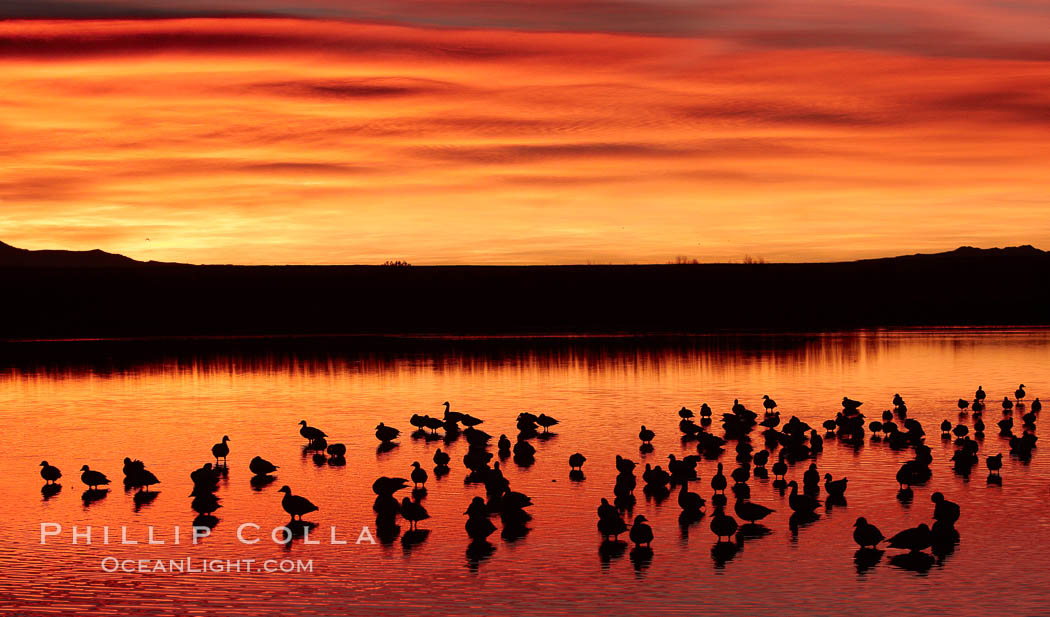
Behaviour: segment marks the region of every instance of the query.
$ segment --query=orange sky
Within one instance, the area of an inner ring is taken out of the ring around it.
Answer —
[[[518,263],[663,262],[682,254],[708,261],[735,260],[748,253],[777,261],[846,259],[955,248],[1030,243],[1050,249],[1050,50],[1021,30],[1000,42],[988,35],[966,48],[953,39],[922,41],[885,31],[850,45],[830,36],[757,44],[755,36],[697,33],[550,32],[268,18],[0,22],[0,240],[24,248],[100,248],[138,258],[206,263],[375,263],[397,258],[416,263]],[[1004,31],[1016,24],[1002,16],[988,27]]]

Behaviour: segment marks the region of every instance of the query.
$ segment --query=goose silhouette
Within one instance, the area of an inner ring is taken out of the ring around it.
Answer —
[[[788,468],[786,461],[786,452],[782,450],[780,451],[778,461],[772,465],[772,471],[774,475],[774,481],[778,480],[783,481]]]
[[[318,428],[309,426],[305,420],[301,420],[299,424],[301,428],[300,427],[299,434],[310,442],[313,442],[327,437],[327,434]]]
[[[936,504],[932,518],[936,521],[945,525],[952,526],[959,519],[961,511],[959,505],[946,499],[942,493],[938,492],[934,492],[931,496],[931,501]]]
[[[57,482],[62,476],[61,471],[56,467],[51,465],[45,460],[40,463],[41,468],[40,473],[41,478],[45,480],[45,485],[51,485]]]
[[[904,399],[902,397],[899,393],[895,393],[893,399],[892,403],[894,407],[901,407],[905,405]]]
[[[83,465],[81,469],[82,473],[81,478],[82,482],[87,486],[89,490],[97,490],[99,486],[110,485],[110,481],[104,473],[90,469],[88,465]]]
[[[1030,408],[1033,413],[1040,413],[1042,405],[1039,397],[1036,397],[1032,403]]]
[[[829,496],[830,497],[840,497],[844,495],[847,489],[848,478],[842,478],[838,480],[833,480],[831,473],[825,473],[824,477],[825,483],[825,489]]]
[[[448,467],[451,459],[450,455],[438,448],[435,453],[433,457],[433,461],[437,467]]]
[[[1001,404],[1004,411],[1012,410],[1013,406],[1013,402],[1007,397],[1005,395]]]
[[[986,397],[986,394],[982,386],[979,385],[975,393],[974,399],[977,401],[984,401]]]
[[[285,485],[280,488],[278,492],[284,493],[281,504],[283,509],[292,516],[293,522],[297,518],[301,521],[303,515],[320,510],[320,509],[306,498],[301,496],[293,495],[289,486]]]
[[[703,509],[706,503],[703,497],[696,493],[689,491],[687,483],[682,483],[680,491],[677,500],[679,505],[684,512],[696,513]]]
[[[732,542],[732,537],[736,532],[738,528],[738,523],[730,516],[726,514],[723,507],[719,506],[716,508],[710,524],[711,531],[716,534],[717,539],[715,543],[722,543],[722,537],[726,537],[728,542]]]
[[[380,422],[375,431],[375,435],[378,440],[383,443],[390,443],[400,435],[399,429],[387,426],[384,423]]]
[[[1000,454],[986,457],[986,465],[990,472],[998,476],[1002,467],[1002,460],[1003,456],[1001,452]]]
[[[647,518],[643,515],[637,515],[630,529],[629,538],[637,546],[645,545],[647,547],[651,547],[651,543],[654,538],[653,530],[647,523]]]
[[[230,450],[227,442],[231,441],[228,436],[224,435],[221,442],[212,446],[211,451],[216,460],[216,466],[218,466],[218,461],[221,457],[223,460],[223,467],[227,464],[226,458]]]
[[[679,417],[683,419],[689,419],[694,417],[694,413],[689,409],[684,406],[678,411]]]
[[[768,396],[770,395],[763,395],[763,406],[767,411],[772,412],[777,406],[777,402]]]
[[[628,526],[619,515],[614,513],[612,517],[600,518],[597,524],[600,535],[605,541],[612,537],[614,541],[619,541],[619,535],[628,531]]]
[[[734,511],[740,519],[753,524],[776,511],[770,508],[742,499],[738,499],[734,506]]]
[[[867,522],[866,518],[862,517],[858,517],[854,525],[853,539],[862,549],[869,546],[873,549],[877,549],[877,545],[885,539],[880,530],[875,526]]]
[[[413,470],[410,475],[410,477],[413,483],[413,488],[421,487],[421,486],[425,488],[425,484],[428,478],[427,472],[421,468],[420,463],[417,461],[412,463]]]
[[[638,436],[641,441],[643,445],[651,445],[651,441],[655,438],[655,434],[651,429],[647,429],[645,425],[642,425]]]
[[[1015,398],[1019,404],[1025,397],[1026,395],[1025,389],[1024,391],[1025,385],[1021,383],[1015,391]]]
[[[548,432],[550,428],[560,423],[558,420],[552,417],[542,413],[536,418],[536,423],[544,428],[544,433]]]
[[[896,534],[887,541],[890,548],[897,548],[909,550],[911,552],[919,552],[931,546],[931,534],[929,526],[924,523],[916,527],[904,530]]]
[[[957,402],[957,405],[960,410],[960,411],[965,410],[969,407],[969,403],[970,402],[965,399],[961,398],[959,398]]]
[[[807,495],[800,495],[798,492],[798,483],[794,480],[788,483],[788,487],[792,489],[789,498],[789,506],[794,512],[805,515],[813,513],[820,504],[820,500]]]
[[[707,403],[702,403],[700,409],[700,416],[703,418],[710,418],[712,415],[712,411],[710,407]]]
[[[132,484],[140,489],[140,490],[148,493],[150,486],[160,483],[159,479],[151,471],[144,469],[137,473]]]
[[[575,470],[577,469],[582,470],[582,466],[586,460],[587,460],[585,456],[578,452],[576,452],[569,457],[570,470]]]
[[[710,485],[715,492],[724,494],[724,492],[727,486],[727,480],[723,472],[723,465],[720,461],[717,465],[717,473],[711,478]]]
[[[423,505],[415,501],[410,500],[408,497],[403,497],[401,504],[401,514],[404,519],[410,523],[410,530],[416,530],[420,521],[430,518],[429,514]]]

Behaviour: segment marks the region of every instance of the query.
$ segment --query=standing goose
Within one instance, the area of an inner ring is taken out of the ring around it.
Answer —
[[[724,494],[724,492],[727,486],[727,480],[723,472],[723,465],[720,461],[717,465],[717,473],[711,478],[710,485],[715,492]]]
[[[390,443],[400,435],[399,429],[387,426],[381,422],[376,428],[375,433],[376,438],[381,442],[385,444]]]
[[[768,396],[770,395],[763,395],[763,406],[768,412],[772,412],[777,406],[777,402]]]
[[[249,468],[255,476],[262,476],[270,474],[276,471],[279,467],[274,465],[269,461],[259,456],[255,456],[249,463]]]
[[[651,440],[655,437],[655,433],[651,430],[647,429],[645,425],[642,425],[638,436],[641,441],[643,445],[651,445]]]
[[[1012,410],[1013,406],[1013,402],[1005,395],[1002,402],[1002,407],[1004,412]]]
[[[301,420],[299,424],[301,428],[299,431],[301,436],[308,440],[310,443],[327,437],[327,434],[318,428],[309,426],[305,420]]]
[[[1031,411],[1034,413],[1040,413],[1042,405],[1039,397],[1036,397],[1031,405]]]
[[[986,398],[986,394],[982,386],[979,385],[974,397],[975,401],[983,402]]]
[[[552,417],[542,413],[536,418],[536,423],[544,428],[544,433],[548,433],[550,428],[558,424],[559,422],[558,420]]]
[[[585,456],[578,452],[576,452],[569,457],[570,470],[576,470],[578,469],[582,471],[582,466],[586,460],[587,460]]]
[[[224,435],[221,442],[212,446],[211,451],[216,460],[216,466],[219,466],[218,460],[222,457],[224,468],[227,464],[226,458],[230,450],[227,444],[230,440],[228,436]]]
[[[1001,452],[1000,454],[986,457],[986,465],[990,472],[998,476],[1002,467],[1002,460],[1003,456]]]
[[[297,518],[301,521],[304,514],[320,510],[317,506],[304,497],[293,495],[289,487],[286,485],[277,491],[285,494],[282,500],[282,508],[291,515],[293,520]]]
[[[696,493],[689,491],[687,483],[683,483],[677,500],[679,505],[684,512],[693,513],[699,513],[704,507],[706,503],[703,497]]]
[[[779,454],[777,462],[773,464],[772,469],[774,476],[774,481],[778,480],[783,481],[788,468],[786,461],[786,452],[782,449]]]
[[[630,529],[629,537],[631,541],[640,546],[644,544],[649,548],[654,537],[652,528],[647,523],[646,517],[642,515],[637,515]]]
[[[415,501],[410,500],[408,497],[403,497],[401,504],[401,514],[404,519],[410,523],[410,530],[416,530],[418,522],[430,518],[429,514],[423,505]]]
[[[438,448],[433,457],[433,461],[437,467],[448,467],[451,458],[449,454],[445,452]]]
[[[1025,385],[1021,383],[1015,391],[1015,398],[1019,404],[1024,399],[1026,395],[1025,389],[1024,391]]]
[[[413,470],[410,475],[410,477],[413,483],[413,488],[421,487],[425,488],[425,484],[428,478],[427,472],[421,468],[420,463],[417,461],[412,463]]]
[[[958,408],[962,411],[966,410],[969,406],[969,401],[965,400],[967,399],[959,398],[957,404]]]
[[[801,514],[809,514],[815,511],[821,502],[816,498],[806,495],[800,495],[798,492],[798,486],[797,482],[793,480],[787,486],[792,489],[789,498],[789,507],[795,512]]]
[[[41,468],[40,473],[41,477],[46,480],[46,484],[53,484],[62,476],[61,471],[57,467],[49,465],[48,461],[43,461],[39,464]]]
[[[715,510],[710,526],[711,531],[716,534],[718,543],[722,542],[721,538],[725,536],[730,543],[732,541],[732,537],[736,532],[738,528],[738,524],[735,519],[725,514],[723,507],[718,506]]]
[[[88,465],[83,465],[81,469],[82,473],[81,478],[82,482],[91,490],[97,490],[100,485],[107,485],[111,482],[102,472],[91,470]]]
[[[864,517],[858,517],[854,525],[853,538],[858,545],[863,549],[869,546],[873,549],[877,549],[878,543],[885,539],[882,533],[876,526],[869,524]]]

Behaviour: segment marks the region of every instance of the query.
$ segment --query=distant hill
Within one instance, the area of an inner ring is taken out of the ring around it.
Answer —
[[[376,334],[381,335],[683,334],[718,332],[828,331],[858,328],[933,326],[1050,325],[1050,253],[1028,246],[988,249],[966,247],[943,253],[832,263],[701,264],[562,266],[240,266],[171,264],[161,267],[102,252],[25,251],[0,246],[0,339],[35,338],[247,336]]]
[[[14,247],[0,241],[0,266],[13,267],[102,267],[144,265],[148,263],[135,260],[122,255],[110,253],[96,249],[87,251],[51,250],[29,250]]]

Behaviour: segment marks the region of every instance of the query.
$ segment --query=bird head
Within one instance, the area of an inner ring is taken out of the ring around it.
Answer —
[[[281,487],[278,491],[279,492],[285,493],[290,495],[292,493],[291,492],[290,488],[286,485]]]
[[[634,521],[635,526],[636,525],[640,523],[647,522],[647,518],[643,515],[637,515]]]
[[[225,435],[223,435],[222,438],[222,443],[226,443],[228,441],[232,441],[230,438]]]
[[[420,463],[417,461],[416,461],[412,463],[412,466],[417,469],[420,468]]]
[[[48,462],[45,460],[40,463],[40,466],[48,466]]]
[[[866,519],[863,517],[858,517],[855,522],[853,526],[856,527],[863,525],[866,525],[867,523]]]
[[[918,526],[919,530],[924,532],[929,533],[930,529],[928,525],[924,523],[923,523]]]
[[[307,426],[307,422],[305,420],[301,420],[298,424],[301,426]]]
[[[830,473],[825,473],[824,478],[827,481],[831,481],[832,479],[832,477]]]
[[[122,461],[126,464],[131,463],[131,459],[129,457],[125,457]]]
[[[931,501],[935,503],[939,503],[943,501],[945,499],[944,498],[943,494],[939,492],[936,492],[931,495]]]
[[[89,471],[89,466],[87,465],[83,465],[81,469],[81,471]]]
[[[450,408],[450,404],[449,401],[446,401],[441,404],[445,407],[446,407],[446,411]]]

